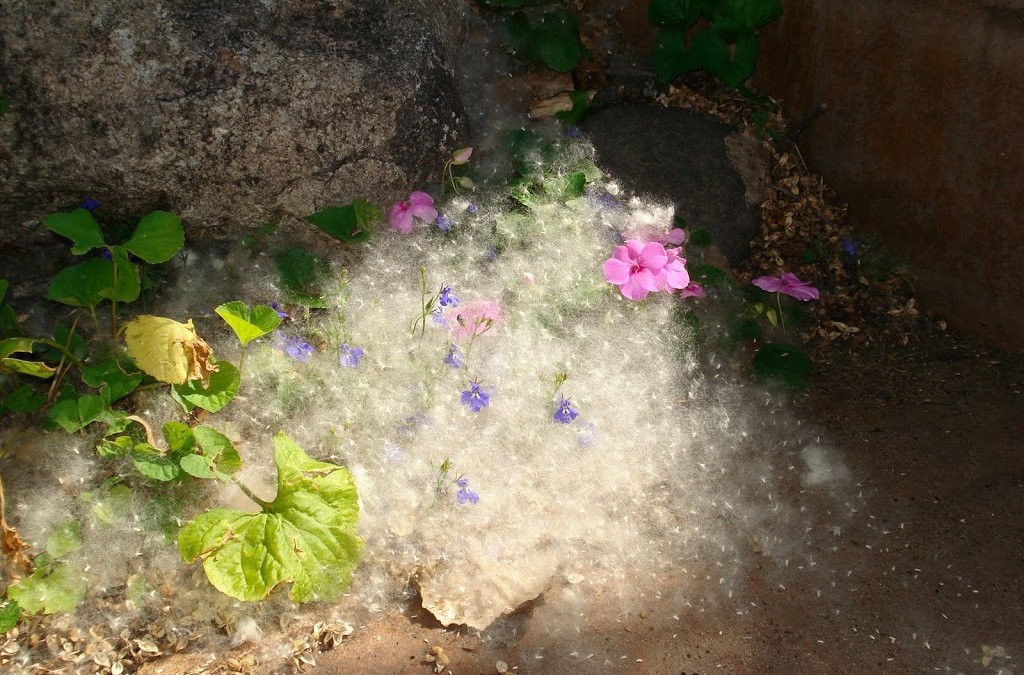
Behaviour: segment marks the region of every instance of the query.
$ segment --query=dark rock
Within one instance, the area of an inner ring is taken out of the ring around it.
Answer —
[[[0,118],[0,246],[7,252],[36,245],[48,237],[39,219],[53,211],[74,208],[86,193],[102,200],[106,219],[131,219],[160,207],[182,214],[189,238],[236,238],[271,219],[294,228],[298,235],[309,227],[294,220],[321,208],[363,197],[383,207],[439,172],[449,154],[465,142],[465,121],[452,70],[461,28],[464,0],[247,0],[147,2],[143,0],[52,0],[0,5],[0,89],[10,100],[10,111]]]
[[[760,227],[758,204],[762,200],[764,164],[758,162],[757,141],[746,142],[729,128],[687,110],[637,105],[603,108],[585,119],[583,129],[596,148],[598,165],[618,179],[628,192],[674,202],[678,214],[693,228],[704,228],[730,263],[737,264],[748,255],[750,242]]]

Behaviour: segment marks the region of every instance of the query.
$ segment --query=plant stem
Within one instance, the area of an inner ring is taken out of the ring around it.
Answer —
[[[777,307],[778,309],[780,324],[784,332],[786,330],[784,318],[781,305],[781,293],[776,292]]]
[[[71,327],[69,330],[66,344],[62,346],[55,341],[50,340],[45,342],[57,348],[61,351],[62,355],[47,395],[47,402],[52,403],[55,398],[57,390],[67,371],[64,367],[66,361],[70,358],[77,367],[81,368],[81,363],[70,354],[69,349],[80,315],[76,315]]]
[[[245,495],[264,510],[268,510],[272,503],[262,500],[257,496],[233,474],[231,480]]]

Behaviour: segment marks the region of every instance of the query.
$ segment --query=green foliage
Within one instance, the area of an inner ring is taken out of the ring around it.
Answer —
[[[689,234],[688,240],[690,244],[697,246],[705,247],[711,245],[712,241],[712,236],[708,230],[702,228],[698,228],[691,231]]]
[[[16,337],[22,335],[22,331],[16,314],[13,308],[6,300],[6,294],[9,287],[9,282],[5,279],[0,279],[0,338]]]
[[[46,396],[38,392],[30,385],[25,384],[17,388],[8,395],[3,401],[3,408],[14,413],[28,413],[33,412],[41,408],[46,402]]]
[[[271,306],[257,305],[251,309],[240,301],[233,301],[219,306],[214,311],[231,327],[244,348],[253,340],[263,336],[277,328],[281,322],[281,318]]]
[[[216,479],[226,481],[241,468],[240,455],[227,437],[209,426],[201,425],[191,428],[181,423],[172,421],[165,424],[162,431],[168,449],[162,450],[147,442],[136,442],[129,434],[101,441],[97,448],[97,453],[108,460],[127,456],[142,476],[161,482],[181,481],[190,477]]]
[[[130,238],[123,245],[111,245],[106,242],[99,225],[88,210],[80,208],[73,211],[52,214],[42,221],[49,229],[71,240],[73,254],[80,255],[96,248],[106,248],[110,258],[94,258],[62,270],[51,281],[47,296],[51,300],[92,311],[104,300],[119,302],[132,302],[138,298],[141,291],[139,267],[127,257],[130,253],[150,264],[161,263],[171,259],[180,249],[184,242],[184,233],[179,216],[163,211],[154,211],[141,219]]]
[[[65,398],[56,402],[46,413],[49,420],[64,429],[69,433],[75,433],[92,423],[101,419],[107,411],[107,405],[100,396],[88,395],[77,397]]]
[[[132,365],[124,364],[114,359],[109,359],[98,363],[81,367],[81,374],[82,380],[86,385],[100,390],[102,395],[108,403],[113,403],[130,394],[139,386],[145,377]]]
[[[205,387],[201,380],[189,380],[182,384],[172,385],[171,394],[173,399],[188,413],[198,408],[214,413],[218,412],[236,396],[241,384],[241,373],[234,365],[226,361],[214,361],[219,370],[211,374],[208,383]]]
[[[283,294],[283,299],[286,303],[300,305],[311,308],[326,308],[327,304],[324,295],[325,285],[330,275],[330,269],[325,260],[300,248],[290,247],[278,257],[276,263]]]
[[[727,288],[733,284],[727,272],[718,267],[707,264],[694,264],[688,266],[691,279],[708,288]]]
[[[306,219],[325,232],[346,243],[353,244],[367,242],[372,236],[374,227],[383,220],[383,213],[375,204],[356,198],[352,203],[342,207],[331,207],[306,216]]]
[[[557,72],[568,72],[576,67],[580,59],[588,55],[588,51],[579,38],[578,23],[575,15],[562,8],[553,8],[543,13],[537,21],[523,12],[517,11],[503,17],[505,27],[515,54],[523,59],[541,61]]]
[[[584,90],[575,90],[568,93],[572,108],[567,111],[560,111],[555,113],[554,117],[566,125],[575,125],[584,117],[589,110],[590,94]]]
[[[802,389],[806,387],[807,378],[810,374],[812,366],[809,356],[798,346],[787,344],[766,344],[758,352],[754,358],[753,363],[754,372],[762,379],[776,382],[793,389]]]
[[[250,601],[264,599],[278,584],[291,582],[290,598],[296,602],[335,598],[347,589],[364,544],[357,534],[358,496],[351,474],[343,467],[313,460],[288,436],[279,432],[274,439],[278,483],[277,494],[273,502],[258,501],[263,510],[256,514],[221,507],[206,512],[184,526],[179,534],[178,547],[183,559],[189,563],[201,558],[209,581],[220,591],[239,600]]]
[[[20,609],[17,602],[11,599],[0,600],[0,634],[3,634],[12,629],[17,623],[20,617]]]
[[[16,605],[13,621],[17,621],[17,613],[23,612],[29,615],[40,613],[49,614],[72,611],[84,600],[88,586],[87,582],[78,566],[59,560],[81,547],[81,525],[73,519],[60,523],[49,536],[46,543],[46,552],[36,557],[34,562],[37,569],[28,577],[7,587],[7,598]],[[6,604],[0,612],[0,627],[11,620],[11,610]]]
[[[31,354],[37,341],[33,339],[24,337],[17,337],[0,340],[0,371],[4,371],[24,374],[43,379],[49,379],[57,371],[53,367],[41,362],[12,357],[11,354],[24,353]]]
[[[651,0],[647,16],[652,23],[663,28],[657,36],[652,50],[651,63],[658,76],[666,85],[684,72],[703,69],[713,74],[727,86],[737,88],[753,74],[759,51],[757,29],[781,16],[782,8],[778,0]],[[696,23],[703,16],[709,26],[694,34]]]

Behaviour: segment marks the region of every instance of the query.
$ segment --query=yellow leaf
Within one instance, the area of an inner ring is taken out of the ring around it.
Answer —
[[[209,345],[196,335],[191,319],[184,324],[165,317],[143,315],[134,319],[126,325],[125,340],[129,352],[141,370],[160,381],[175,384],[182,384],[187,381],[201,379],[205,384],[212,373],[219,369],[211,362],[211,351]]]

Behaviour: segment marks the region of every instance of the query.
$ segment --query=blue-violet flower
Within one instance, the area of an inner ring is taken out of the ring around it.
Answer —
[[[489,405],[489,395],[481,386],[479,382],[472,382],[469,389],[462,392],[460,399],[461,403],[468,406],[473,413],[477,413],[481,410]]]
[[[560,396],[553,417],[554,420],[563,424],[567,424],[573,421],[580,412],[571,405],[571,400]]]
[[[359,347],[350,347],[347,343],[343,343],[340,348],[340,352],[339,361],[342,366],[350,368],[354,368],[358,367],[360,361],[364,354],[364,350]]]
[[[461,368],[464,364],[464,360],[457,348],[454,344],[450,344],[446,355],[444,359],[444,363],[449,366],[456,369]]]
[[[91,212],[100,206],[100,202],[94,198],[90,196],[86,196],[80,201],[79,208],[85,209]]]
[[[447,215],[442,214],[437,217],[436,223],[439,230],[443,232],[449,232],[453,229],[455,224]]]
[[[456,497],[459,504],[475,504],[479,502],[479,494],[475,491],[469,488],[469,483],[468,479],[464,477],[460,477],[456,482],[459,487]]]
[[[306,361],[314,353],[315,349],[313,345],[300,337],[296,336],[287,336],[283,338],[282,349],[288,356],[299,361]]]
[[[442,286],[439,294],[438,301],[441,307],[456,307],[459,305],[460,299],[454,295],[450,286]]]

